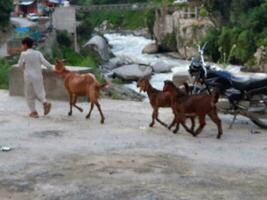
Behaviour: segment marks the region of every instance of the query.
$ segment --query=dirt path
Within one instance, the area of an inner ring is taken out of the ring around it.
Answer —
[[[9,152],[0,152],[0,194],[1,200],[13,199],[20,200],[120,200],[126,199],[131,200],[218,200],[265,200],[267,195],[267,132],[260,130],[261,134],[254,135],[249,131],[256,128],[245,119],[238,120],[233,130],[228,130],[229,117],[222,116],[224,127],[224,134],[221,140],[216,140],[216,130],[214,125],[208,122],[208,126],[198,138],[193,138],[182,130],[178,135],[174,135],[164,128],[158,125],[154,128],[147,128],[150,120],[151,110],[148,104],[124,101],[102,100],[102,106],[107,119],[105,125],[99,125],[100,118],[96,110],[95,110],[90,121],[84,119],[85,113],[74,112],[74,117],[67,117],[68,106],[66,102],[53,102],[53,111],[50,116],[36,120],[30,120],[25,116],[26,108],[23,98],[11,98],[6,91],[0,91],[0,145],[7,145],[15,148]],[[172,116],[170,110],[161,110],[161,118],[165,121],[171,121]],[[83,108],[88,109],[87,104],[81,104]]]

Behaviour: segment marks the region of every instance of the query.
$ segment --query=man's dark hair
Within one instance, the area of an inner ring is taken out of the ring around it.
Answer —
[[[32,48],[34,43],[34,42],[31,38],[27,37],[23,39],[22,42],[23,45],[27,45],[28,48]]]

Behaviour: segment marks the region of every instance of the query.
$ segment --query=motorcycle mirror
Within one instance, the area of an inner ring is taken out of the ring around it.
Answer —
[[[201,52],[201,48],[199,44],[198,47],[198,52]]]
[[[208,43],[209,42],[205,42],[201,50],[204,51]]]

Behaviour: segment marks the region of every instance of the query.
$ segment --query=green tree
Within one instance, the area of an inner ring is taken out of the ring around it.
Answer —
[[[202,0],[204,5],[208,11],[210,16],[210,18],[216,25],[223,24],[227,23],[229,19],[230,13],[230,9],[229,9],[231,4],[233,0]]]
[[[241,62],[239,63],[244,63],[249,60],[249,59],[253,54],[256,50],[256,46],[255,41],[253,35],[251,31],[246,30],[242,32],[241,32],[238,37],[236,42],[237,47],[234,53],[235,59]]]
[[[211,57],[213,61],[219,61],[230,62],[236,64],[244,64],[253,59],[253,55],[258,47],[262,46],[267,47],[267,0],[223,0],[225,1],[217,0],[201,0],[209,13],[209,17],[215,22],[216,28],[209,31],[209,32],[203,41],[208,41],[209,45],[207,53]]]
[[[13,0],[4,0],[6,1],[1,0],[0,3],[0,28],[4,28],[8,26],[10,17],[10,14],[12,10],[13,6]]]

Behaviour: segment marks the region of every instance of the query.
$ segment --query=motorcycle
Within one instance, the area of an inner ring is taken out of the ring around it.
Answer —
[[[262,128],[267,129],[267,77],[249,77],[237,76],[223,69],[213,68],[205,63],[204,56],[204,52],[207,42],[201,49],[199,45],[199,56],[192,59],[192,61],[189,67],[189,73],[192,78],[193,82],[192,89],[192,93],[198,94],[205,93],[210,93],[215,90],[220,93],[220,102],[227,102],[225,103],[219,104],[218,109],[222,112],[226,114],[230,114],[234,116],[232,123],[230,124],[230,128],[232,127],[238,115],[244,116],[250,119],[254,123],[258,126]]]

